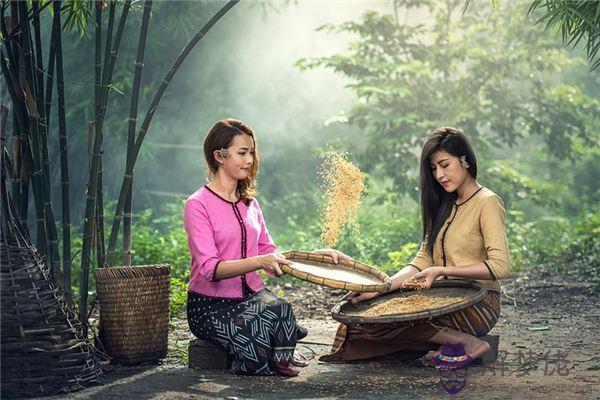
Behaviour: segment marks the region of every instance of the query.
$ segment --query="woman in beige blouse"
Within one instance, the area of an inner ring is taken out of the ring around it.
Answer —
[[[420,167],[420,183],[423,226],[423,242],[417,254],[411,262],[392,277],[391,291],[404,287],[408,278],[425,277],[425,288],[429,288],[436,279],[460,278],[478,280],[489,289],[480,302],[464,310],[419,324],[411,325],[340,325],[331,354],[321,357],[321,361],[334,362],[370,358],[401,352],[407,358],[415,358],[429,352],[428,358],[436,355],[439,346],[446,344],[462,344],[468,356],[474,359],[480,357],[490,349],[488,343],[478,338],[488,333],[496,323],[500,312],[500,286],[497,280],[508,277],[510,268],[509,253],[504,227],[505,210],[500,197],[477,182],[477,164],[475,155],[466,137],[457,129],[445,127],[433,131],[422,148]],[[354,303],[376,297],[380,293],[361,293],[351,292],[345,297]]]

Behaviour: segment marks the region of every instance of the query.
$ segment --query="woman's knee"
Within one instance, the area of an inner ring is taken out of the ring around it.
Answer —
[[[267,304],[266,308],[280,317],[283,317],[289,314],[292,318],[294,316],[293,309],[291,305],[286,301],[279,297],[274,300],[268,303]]]

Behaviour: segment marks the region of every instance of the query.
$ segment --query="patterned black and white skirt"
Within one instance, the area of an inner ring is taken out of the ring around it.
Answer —
[[[297,340],[307,335],[306,329],[297,326],[291,305],[267,289],[248,295],[247,300],[214,299],[188,292],[187,315],[191,332],[200,339],[207,340],[224,348],[232,357],[231,373],[257,375],[274,375],[278,373],[277,364],[286,364],[292,361]]]

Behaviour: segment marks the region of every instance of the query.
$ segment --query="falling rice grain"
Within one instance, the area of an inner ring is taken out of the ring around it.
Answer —
[[[319,172],[323,185],[325,200],[323,211],[323,226],[321,238],[328,247],[335,247],[339,241],[343,229],[348,227],[357,229],[356,219],[360,204],[361,196],[365,188],[363,176],[359,168],[347,160],[347,154],[343,153],[330,152],[325,155],[324,160]]]

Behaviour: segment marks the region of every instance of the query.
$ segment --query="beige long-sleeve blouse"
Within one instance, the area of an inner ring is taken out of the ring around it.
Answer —
[[[504,228],[505,214],[504,205],[500,197],[487,188],[482,187],[468,199],[459,205],[455,204],[449,216],[443,225],[435,241],[432,255],[427,252],[426,245],[426,239],[415,257],[409,264],[420,270],[435,266],[452,266],[456,267],[472,265],[482,262],[486,265],[493,277],[493,280],[478,280],[490,290],[500,291],[500,286],[497,280],[509,277],[510,273],[510,258],[507,240]]]

